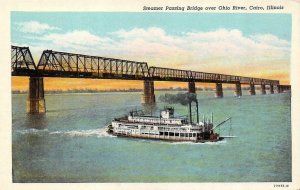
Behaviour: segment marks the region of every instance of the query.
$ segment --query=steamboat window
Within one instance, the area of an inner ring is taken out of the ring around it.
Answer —
[[[184,137],[184,133],[182,133],[181,132],[180,137]]]
[[[163,132],[159,132],[159,135],[163,135]]]
[[[170,136],[174,136],[174,132],[170,132],[169,135]]]
[[[139,127],[137,126],[124,125],[128,128],[131,129],[137,129]]]
[[[189,133],[189,137],[192,137],[192,133]]]
[[[193,137],[196,137],[196,135],[197,134],[193,133]]]
[[[179,136],[179,133],[175,133],[175,136]]]

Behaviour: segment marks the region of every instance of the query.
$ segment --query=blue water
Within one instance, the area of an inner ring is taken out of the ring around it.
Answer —
[[[245,95],[239,99],[234,97],[231,91],[225,92],[225,97],[221,99],[215,99],[212,92],[202,92],[197,92],[201,114],[214,112],[214,120],[216,124],[230,116],[234,118],[218,131],[223,135],[228,135],[231,127],[233,134],[238,137],[214,143],[197,144],[186,142],[171,142],[113,137],[105,133],[105,126],[115,117],[122,116],[132,109],[144,109],[151,113],[150,108],[141,106],[140,101],[140,93],[108,93],[86,94],[68,94],[46,95],[47,114],[43,115],[30,115],[25,113],[27,95],[12,95],[13,119],[12,134],[13,182],[266,182],[291,181],[291,134],[290,93],[249,96]],[[174,105],[176,114],[184,116],[187,112],[187,108],[180,105]],[[153,111],[163,108],[164,104],[159,101]],[[156,99],[165,92],[156,92]]]

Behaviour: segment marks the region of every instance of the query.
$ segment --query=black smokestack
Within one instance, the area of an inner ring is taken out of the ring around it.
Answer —
[[[186,93],[170,94],[166,93],[165,95],[161,95],[159,98],[160,101],[165,102],[171,104],[176,104],[187,105],[192,102],[194,101],[195,102],[197,101],[196,94],[192,93]]]
[[[192,124],[193,118],[192,120],[192,115],[191,102],[189,102],[189,112],[190,120],[190,124]]]

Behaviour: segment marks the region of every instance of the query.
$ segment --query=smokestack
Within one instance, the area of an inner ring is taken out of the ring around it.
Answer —
[[[195,103],[196,101],[196,109],[197,119],[197,123],[199,123],[199,114],[198,105],[198,101],[196,99]]]
[[[192,124],[192,119],[191,106],[191,102],[189,102],[189,112],[190,120],[190,124]]]

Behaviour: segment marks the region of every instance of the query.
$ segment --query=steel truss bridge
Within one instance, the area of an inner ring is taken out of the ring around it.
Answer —
[[[149,68],[147,62],[140,62],[97,56],[93,56],[48,50],[44,50],[37,65],[35,64],[31,53],[28,47],[11,46],[11,76],[18,76],[43,77],[81,78],[102,79],[140,80],[161,81],[203,82],[210,83],[252,84],[257,85],[279,85],[279,81],[266,79],[223,74],[202,72],[197,71],[173,69],[172,68],[150,67]]]

